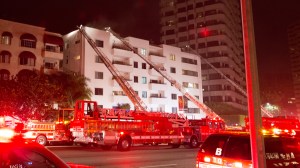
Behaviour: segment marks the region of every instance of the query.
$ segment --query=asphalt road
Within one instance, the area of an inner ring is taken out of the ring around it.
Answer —
[[[65,161],[74,163],[87,165],[96,167],[107,168],[195,168],[195,162],[198,149],[188,149],[181,147],[177,149],[173,149],[167,146],[142,146],[134,147],[129,151],[125,152],[121,152],[114,149],[107,151],[97,148],[74,146],[51,146],[47,148],[56,154]]]

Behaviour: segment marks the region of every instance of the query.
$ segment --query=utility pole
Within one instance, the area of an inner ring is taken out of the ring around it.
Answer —
[[[248,103],[248,112],[249,120],[250,136],[252,156],[252,162],[254,168],[262,168],[266,167],[265,159],[264,140],[262,134],[259,130],[262,128],[262,124],[260,102],[259,86],[257,69],[256,54],[254,31],[253,21],[252,14],[252,5],[251,0],[240,0],[241,7],[242,25],[244,45],[245,64],[246,80],[247,89],[248,97],[247,95]]]

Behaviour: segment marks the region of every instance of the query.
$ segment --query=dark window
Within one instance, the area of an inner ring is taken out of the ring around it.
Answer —
[[[248,137],[231,137],[229,141],[227,142],[229,142],[226,147],[225,157],[228,157],[234,159],[251,160],[251,155],[250,138]]]
[[[142,69],[146,69],[146,63],[142,63]]]
[[[134,76],[134,83],[138,83],[138,76]]]
[[[172,73],[176,73],[176,68],[174,67],[170,67],[170,72]]]
[[[165,16],[171,16],[175,13],[172,11],[167,11],[169,12],[165,12]]]
[[[183,7],[178,9],[178,13],[185,12],[187,10],[185,9],[187,8]]]
[[[57,165],[47,158],[39,153],[26,149],[14,149],[12,146],[12,150],[8,152],[2,154],[5,159],[5,163],[4,161],[2,165],[4,167],[53,167],[53,168],[57,167]]]
[[[134,61],[134,68],[138,68],[138,62]]]
[[[103,95],[103,88],[95,88],[95,95]]]
[[[174,100],[177,100],[177,94],[171,94],[171,98]]]
[[[175,30],[173,29],[171,30],[166,30],[166,35],[170,35],[175,34]]]
[[[175,44],[175,39],[169,39],[167,40],[166,41],[167,46],[168,45]]]
[[[103,49],[104,43],[102,40],[97,40],[95,41],[96,43],[97,48],[98,47],[102,47]]]
[[[183,32],[187,30],[188,29],[184,26],[185,27],[179,27],[178,31],[181,32]]]

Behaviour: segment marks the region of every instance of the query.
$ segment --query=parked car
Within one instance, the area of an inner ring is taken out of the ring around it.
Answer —
[[[0,128],[0,150],[1,148],[0,157],[0,167],[3,168],[68,168],[72,167],[81,168],[87,168],[91,166],[80,165],[72,163],[67,164],[56,155],[49,150],[45,147],[37,143],[31,142],[26,142],[20,135],[16,135],[12,130],[4,128]]]
[[[196,168],[220,167],[245,168],[252,168],[251,149],[250,138],[250,134],[245,132],[225,132],[223,133],[211,134],[204,142],[200,147],[197,157],[196,164]],[[284,136],[264,135],[264,140],[266,163],[267,168],[282,167],[300,168],[300,145],[299,141],[296,137],[288,136]]]

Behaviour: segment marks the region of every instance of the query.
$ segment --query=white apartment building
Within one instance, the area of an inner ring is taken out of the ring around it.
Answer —
[[[24,75],[29,71],[35,70],[40,71],[47,73],[61,69],[61,63],[63,59],[63,42],[62,35],[46,31],[45,28],[41,27],[4,20],[0,19],[0,33],[1,37],[0,46],[0,80],[4,80],[8,79],[13,76]]]
[[[104,53],[105,57],[107,57],[118,71],[121,76],[123,76],[145,104],[147,105],[147,111],[155,111],[175,113],[184,113],[187,117],[196,119],[205,117],[204,113],[190,101],[182,108],[179,104],[182,94],[156,71],[148,65],[145,61],[132,51],[125,47],[123,43],[110,33],[105,31],[88,27],[85,27],[85,31],[96,43],[98,49]],[[92,89],[93,93],[92,100],[97,101],[98,105],[103,108],[113,108],[121,104],[130,104],[131,109],[134,109],[133,103],[130,100],[124,93],[108,69],[87,41],[82,35],[78,29],[63,37],[65,44],[63,67],[65,71],[73,71],[83,75],[89,79],[88,86]],[[168,45],[162,45],[158,46],[150,45],[149,41],[132,37],[127,37],[124,39],[137,49],[139,54],[146,57],[157,66],[182,85],[194,96],[203,103],[201,71],[201,64],[199,56],[185,52],[182,52],[180,48]]]
[[[161,21],[160,19],[161,29],[161,42],[165,44],[183,48],[189,45],[189,52],[200,55],[213,65],[244,90],[246,90],[244,59],[243,49],[242,28],[239,0],[161,0],[160,5]],[[202,82],[204,102],[209,102],[224,103],[238,109],[239,114],[245,115],[247,110],[247,100],[245,96],[221,75],[214,70],[202,60]],[[228,114],[233,112],[227,111]]]

